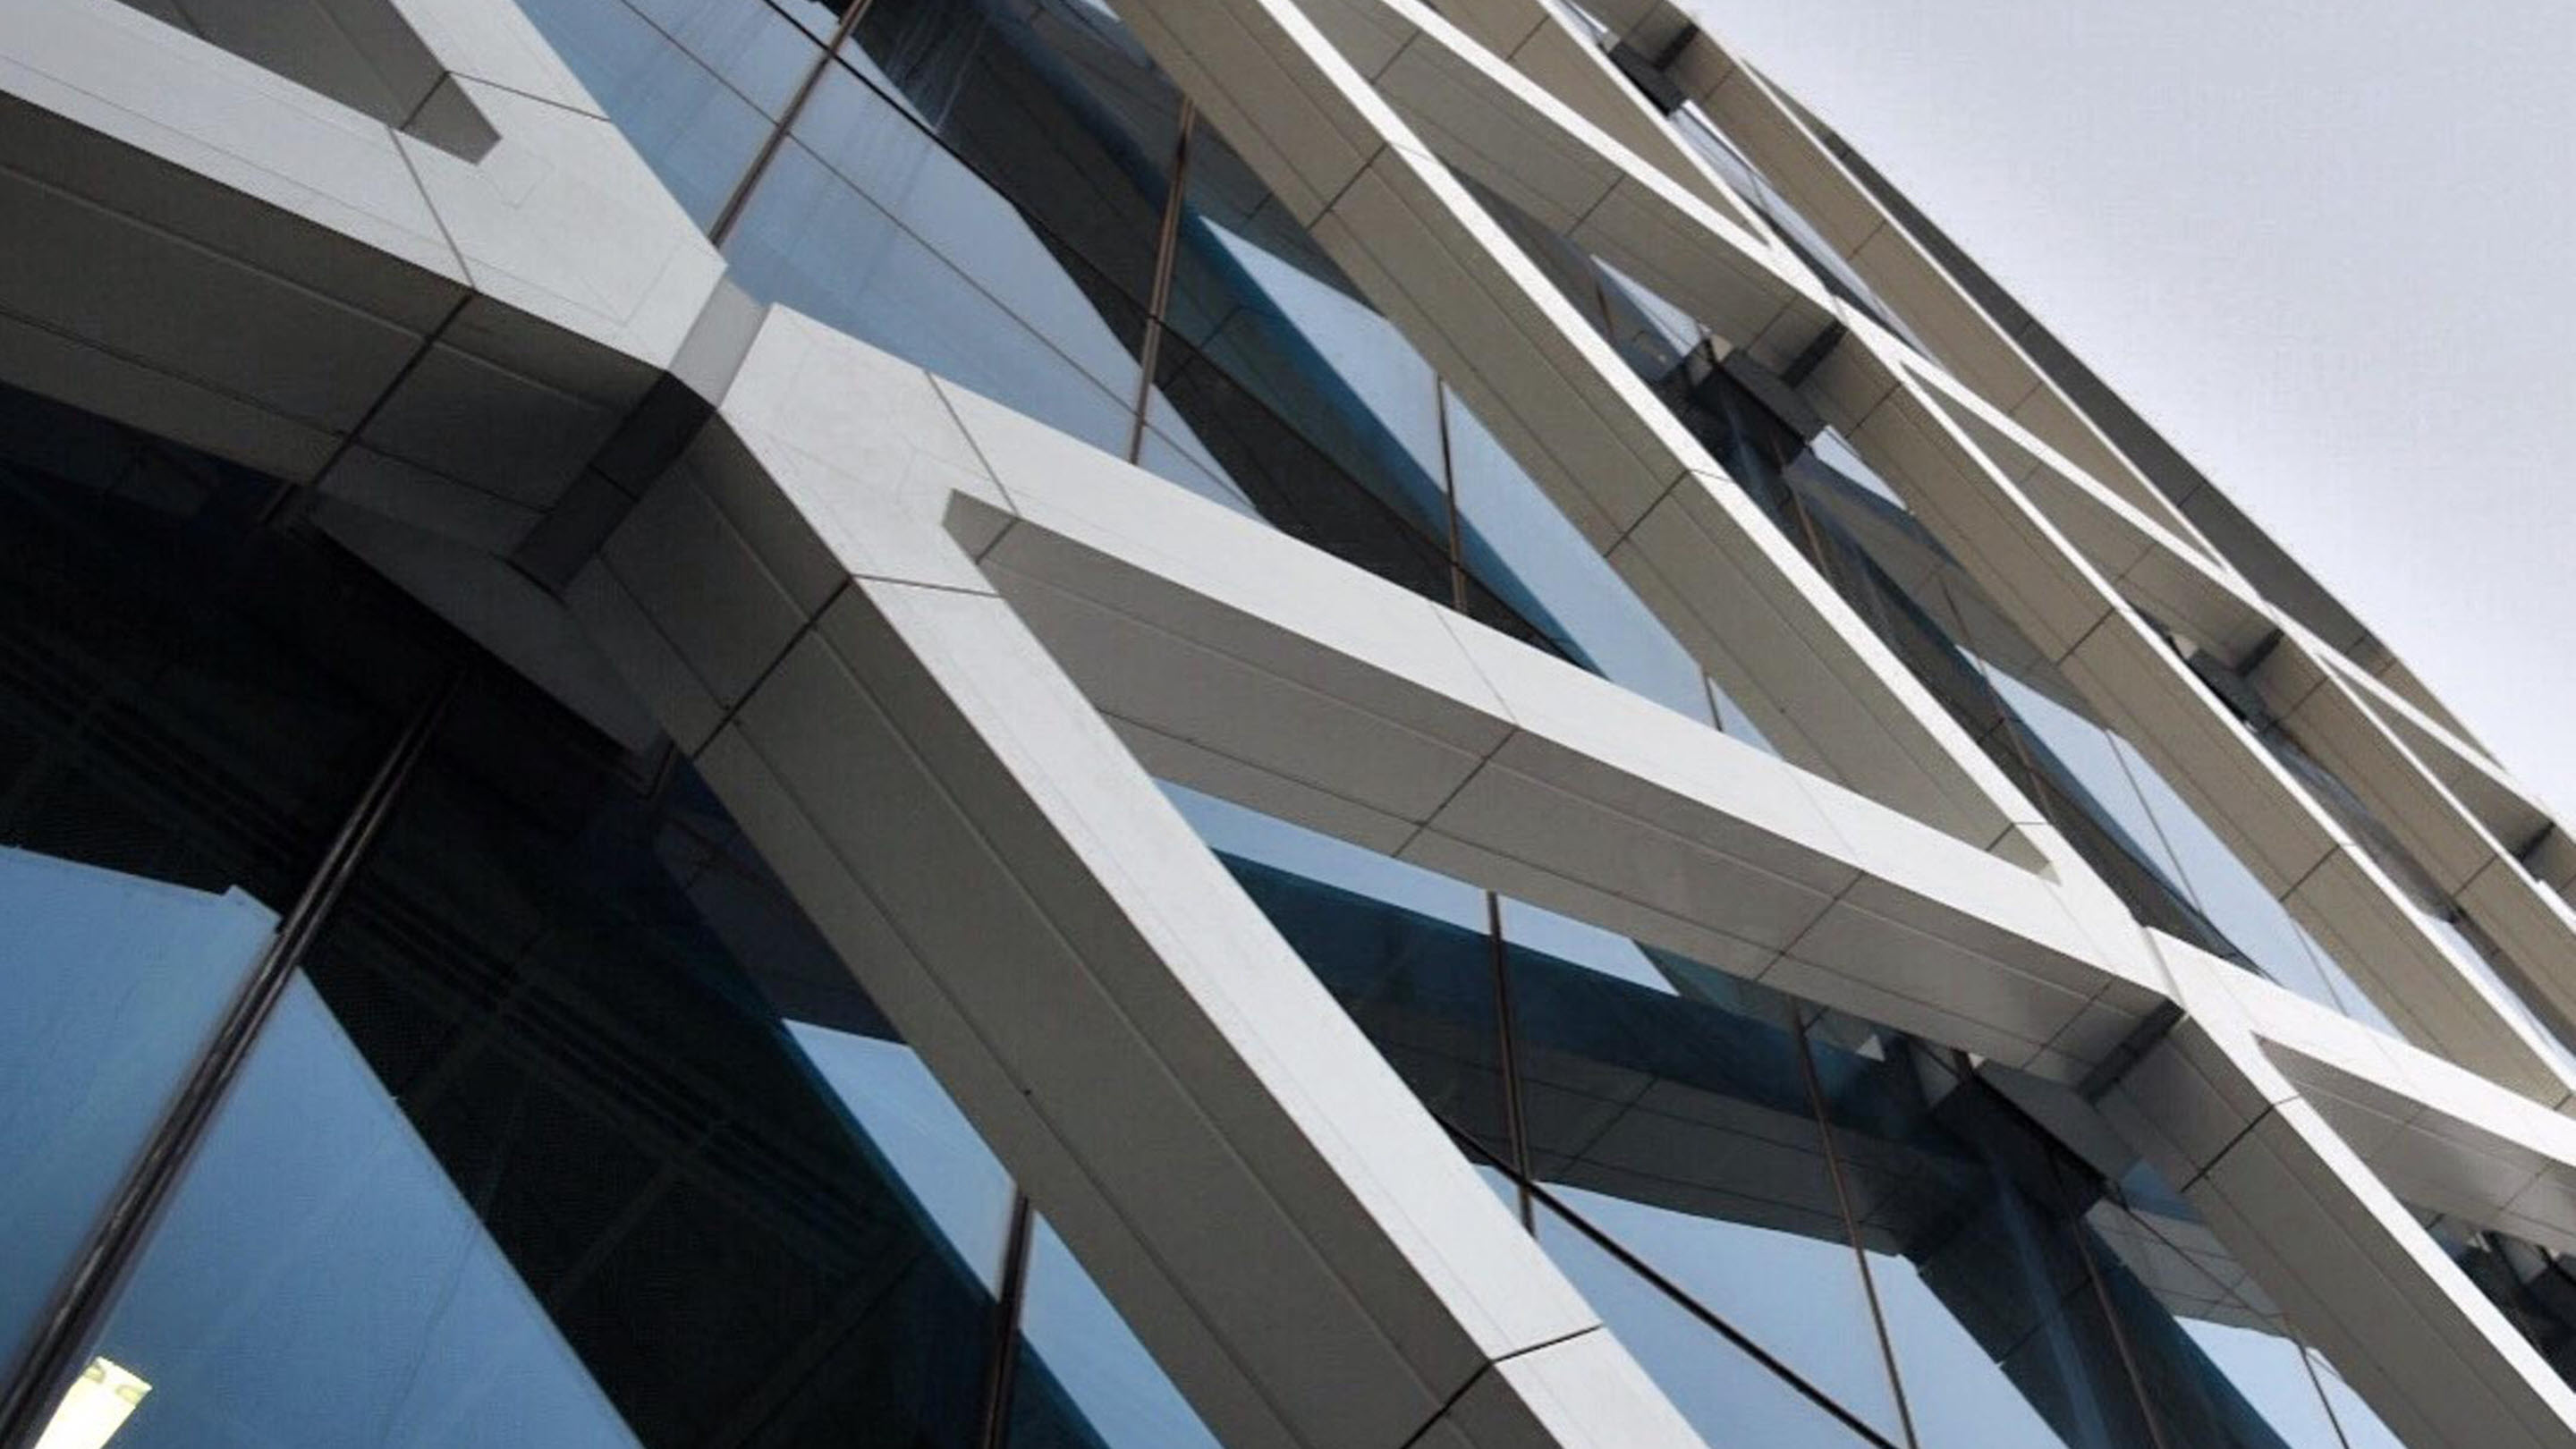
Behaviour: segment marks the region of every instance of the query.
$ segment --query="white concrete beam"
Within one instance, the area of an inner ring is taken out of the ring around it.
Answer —
[[[1844,363],[1821,388],[1847,416],[1849,441],[1906,499],[1912,511],[2023,634],[2056,664],[2096,714],[2138,748],[2292,915],[2332,952],[2390,1018],[2464,1061],[2552,1105],[2568,1100],[2576,1085],[2526,1022],[2419,920],[2380,869],[2190,672],[2086,556],[1977,443],[1943,399],[1900,362],[1884,358],[1874,364]],[[2036,468],[2036,455],[2014,460]]]
[[[2430,1163],[2464,1196],[2495,1195],[2511,1177],[2456,1111],[2502,1106],[2497,1088],[2461,1094],[2459,1069],[2380,1038],[2186,945],[2158,936],[2187,1016],[2102,1099],[2102,1108],[2184,1194],[2311,1344],[2323,1349],[2389,1425],[2414,1445],[2576,1445],[2576,1394],[2441,1251],[2357,1149],[2367,1149],[2399,1176]],[[2312,1100],[2303,1087],[2409,1081],[2445,1099],[2449,1112],[2420,1103],[2404,1123],[2352,1109],[2329,1089]],[[2556,1149],[2571,1145],[2565,1121],[2525,1103],[2502,1109],[2519,1124],[2554,1118],[2535,1135]],[[2301,1047],[2278,1048],[2301,1082],[2274,1065],[2264,1046],[2268,1034],[2301,1039]],[[2347,1141],[2337,1127],[2366,1129],[2359,1141]]]
[[[1966,839],[1990,843],[2013,824],[2010,789],[1867,629],[1722,476],[1716,463],[1646,390],[1323,35],[1283,0],[1150,0],[1121,8],[1140,39],[1376,304],[1434,364],[1548,493],[1790,757]]]
[[[244,462],[491,552],[517,543],[678,351],[716,288],[722,262],[611,124],[561,75],[509,0],[405,0],[459,57],[442,80],[500,128],[497,139],[474,159],[425,142],[113,0],[0,0],[0,185],[13,223],[0,238],[0,378]],[[553,89],[579,105],[469,77],[475,70]]]
[[[2069,885],[1974,848],[1195,497],[972,395],[951,389],[959,418],[1008,498],[1007,511],[966,513],[985,571],[1145,760],[1167,776],[1825,1002],[2072,1082],[2097,1066],[2151,1011],[2158,989],[2124,913],[2088,880]]]
[[[612,539],[583,598],[622,597],[631,615],[585,609],[612,659],[632,659],[639,620],[663,650],[633,681],[678,732],[747,833],[1219,1435],[1240,1445],[1529,1445],[1696,1444],[1686,1428],[1156,788],[1098,713],[940,523],[953,495],[1004,507],[1010,502],[927,375],[790,314],[773,312],[709,430]]]

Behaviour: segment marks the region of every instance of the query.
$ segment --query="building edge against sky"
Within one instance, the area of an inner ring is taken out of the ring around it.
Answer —
[[[2393,655],[1843,143],[1666,0],[860,0],[0,1],[0,590],[0,1224],[0,1443],[1195,1445],[2539,1446],[2576,1444],[2575,847]]]

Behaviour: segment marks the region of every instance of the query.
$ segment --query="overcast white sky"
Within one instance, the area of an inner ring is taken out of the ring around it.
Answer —
[[[2563,0],[2289,2],[2284,0],[1691,0],[1713,30],[1828,120],[2382,635],[2545,802],[2576,803],[2576,412],[2576,11]]]

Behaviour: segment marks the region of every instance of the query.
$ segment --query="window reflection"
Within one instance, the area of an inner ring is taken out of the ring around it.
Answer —
[[[2278,1310],[2187,1203],[2142,1162],[2132,1167],[2085,1215],[2133,1339],[2140,1347],[2141,1372],[2171,1439],[2251,1449],[2387,1449],[2400,1443],[2318,1353],[2289,1330]]]
[[[782,302],[1495,627],[1759,744],[1760,735],[1439,381],[1421,355],[1366,301],[1210,126],[1188,122],[1178,93],[1106,7],[1084,0],[872,0],[831,62],[820,62],[810,37],[830,33],[839,10],[811,4],[729,6],[712,0],[527,1],[534,17],[695,219],[716,227],[736,279],[758,298]],[[1163,246],[1175,166],[1188,168],[1177,228]]]
[[[1681,1413],[1709,1442],[1777,1445],[1789,1449],[1859,1449],[1892,1441],[1868,1437],[1692,1311],[1689,1304],[1621,1259],[1558,1207],[1541,1205],[1537,1230],[1539,1242],[1620,1342]]]
[[[1007,1442],[1012,1449],[1078,1449],[1218,1449],[1218,1445],[1042,1216],[1033,1223],[1022,1327],[1021,1368],[1015,1375]]]
[[[80,1304],[63,1387],[48,1391],[61,1434],[112,1431],[116,1445],[810,1444],[862,1432],[922,1449],[980,1443],[997,1344],[1010,1180],[685,761],[630,757],[297,524],[261,521],[276,484],[0,389],[0,740],[0,1100],[0,1338],[9,1349],[60,1273],[274,927],[266,900],[293,900],[430,683],[464,678],[358,869],[333,901],[130,1264]],[[1051,1237],[1041,1244],[1015,1423],[1032,1444],[1170,1443],[1194,1419],[1118,1328]],[[1060,1384],[1049,1358],[1087,1368]]]
[[[98,1352],[148,1377],[155,1386],[116,1439],[119,1449],[188,1446],[632,1445],[636,1441],[531,1293],[310,986],[299,978],[269,1022],[214,1131],[100,1336]]]
[[[520,0],[523,10],[694,221],[704,228],[715,220],[821,53],[819,47],[767,4],[719,0]],[[791,9],[820,12],[820,7],[798,2]]]
[[[950,1249],[980,1280],[988,1293],[999,1293],[1014,1189],[1008,1176],[913,1051],[888,1036],[872,1036],[790,1021],[789,1034],[856,1120],[866,1142],[889,1175],[903,1183]]]
[[[658,796],[641,796],[586,731],[514,684],[486,676],[459,701],[367,863],[309,953],[293,1007],[260,1037],[255,1072],[230,1099],[136,1278],[116,1304],[100,1348],[159,1384],[133,1426],[167,1425],[168,1442],[351,1443],[802,1442],[832,1425],[869,1422],[926,1445],[972,1441],[992,1297],[897,1169],[947,1162],[890,1130],[891,1153],[823,1085],[756,987],[763,974],[801,971],[819,949],[809,929],[737,852],[722,813],[685,772]],[[901,1102],[872,1099],[877,1124],[906,1125]]]
[[[1090,443],[1117,452],[1125,449],[1141,311],[1104,285],[1087,290],[1075,280],[1081,259],[1053,249],[1011,206],[858,77],[836,67],[827,73],[749,200],[725,247],[736,280],[761,299],[780,301]]]
[[[2394,1024],[2139,749],[2090,713],[2080,695],[1842,441],[1827,434],[1812,447],[1723,371],[1694,363],[1662,387],[1682,422],[1710,445],[1748,492],[1986,752],[2043,809],[2142,921],[2246,964],[2328,1007],[2397,1035]]]
[[[1929,1047],[1842,1018],[1829,1018],[1805,1034],[1919,1442],[1925,1446],[2013,1445],[2044,1449],[2150,1449],[2155,1442],[2129,1377],[2118,1332],[2105,1316],[2097,1275],[2064,1197],[2063,1165],[2052,1147],[2022,1126],[1998,1098]]]
[[[0,1011],[0,1163],[0,1225],[0,1364],[14,1361],[33,1321],[154,1126],[177,1084],[270,937],[275,915],[240,892],[213,895],[0,847],[0,982],[7,983],[9,1010]]]
[[[1713,684],[1696,660],[1456,396],[1443,392],[1465,559],[1480,576],[1525,580],[1559,635],[1558,649],[1604,676],[1676,712],[1716,724],[1727,733],[1768,750],[1770,746],[1745,713]]]
[[[2561,1378],[2576,1386],[2576,1264],[2552,1249],[2523,1237],[2419,1206],[2413,1209],[2431,1237]]]
[[[176,1089],[392,738],[444,662],[408,603],[317,539],[257,526],[275,483],[12,389],[0,388],[0,1165],[0,1363],[28,1348],[28,1328],[161,1121]]]
[[[1510,1164],[1529,1164],[1533,1232],[1668,1396],[1717,1443],[1755,1426],[1757,1442],[2033,1449],[2336,1449],[2368,1411],[2280,1324],[2277,1311],[2180,1199],[2139,1168],[2115,1184],[2050,1137],[1966,1060],[1840,1013],[1820,1013],[1741,980],[1508,899],[1498,912],[1510,1007],[1508,1038],[1491,1004],[1489,968],[1478,960],[1474,889],[1203,796],[1175,791],[1186,815],[1510,1205],[1520,1206]],[[2370,1419],[2369,1442],[2395,1442]]]
[[[2350,787],[2276,728],[2259,730],[2258,737],[2386,874],[2409,909],[2461,966],[2487,983],[2505,1009],[2528,1026],[2540,1047],[2568,1075],[2576,1078],[2576,1032],[2529,981],[2519,966],[2445,892],[2408,848]],[[2194,659],[2194,670],[2223,667],[2204,659]]]

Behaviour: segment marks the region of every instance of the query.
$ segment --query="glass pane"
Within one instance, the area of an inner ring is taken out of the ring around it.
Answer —
[[[1073,275],[1088,290],[1113,292],[1123,308],[1140,309],[1148,297],[1171,163],[1178,141],[1179,96],[1125,29],[1099,10],[1070,0],[875,0],[842,55],[882,95],[903,106],[944,152],[943,175],[953,167],[1014,206],[1051,252],[1080,262]],[[906,206],[890,201],[885,172],[873,171],[851,178],[910,221],[942,253],[975,244],[979,209],[941,205]],[[988,288],[1009,280],[972,261],[962,264]],[[949,221],[964,223],[951,233],[934,229]]]
[[[1423,535],[1445,541],[1447,516],[1435,373],[1392,324],[1378,314],[1285,212],[1212,126],[1195,127],[1184,216],[1167,317],[1173,337],[1215,369]],[[1188,398],[1175,394],[1174,404],[1203,428]]]
[[[2328,1403],[2348,1449],[2407,1449],[2403,1442],[2354,1391],[2322,1353],[2310,1349],[2309,1356],[2320,1388]]]
[[[1499,901],[1501,926],[1506,940],[1544,956],[1581,965],[1655,992],[1674,995],[1676,990],[1654,957],[1629,939],[1578,920],[1506,896]]]
[[[1858,1449],[1872,1442],[1714,1328],[1681,1300],[1618,1258],[1558,1210],[1542,1204],[1538,1220],[1538,1239],[1560,1271],[1578,1288],[1609,1329],[1682,1414],[1711,1444],[1742,1444],[1789,1449]]]
[[[1796,206],[1788,202],[1718,128],[1696,101],[1686,103],[1673,117],[1678,131],[1740,195],[1772,223],[1782,241],[1811,268],[1830,291],[1868,314],[1928,358],[1935,356]]]
[[[820,58],[820,47],[766,4],[743,0],[520,0],[523,10],[686,211],[702,227],[710,225],[730,198],[798,87]],[[800,1],[794,9],[820,10]]]
[[[1431,366],[1304,232],[1211,126],[1200,124],[1192,132],[1190,171],[1155,390],[1237,492],[1282,530],[1444,605],[1453,601],[1441,390]],[[1561,653],[1566,638],[1501,556],[1485,547],[1468,558],[1465,611],[1493,627]]]
[[[0,389],[0,843],[0,1164],[0,1362],[20,1348],[30,1315],[44,1303],[267,940],[278,909],[294,900],[398,728],[442,665],[443,644],[421,613],[314,534],[261,528],[259,514],[281,484],[10,389]]]
[[[229,1001],[269,940],[276,916],[238,890],[218,896],[0,847],[0,982],[6,982],[6,1010],[0,1010],[0,1161],[10,1165],[0,1176],[0,1364],[14,1360],[30,1327]]]
[[[1140,461],[1159,462],[1158,471],[1206,495],[1213,491],[1191,475],[1205,465],[1224,492],[1241,496],[1258,515],[1281,531],[1426,598],[1448,604],[1454,593],[1446,546],[1445,500],[1433,491],[1417,509],[1390,502],[1390,489],[1371,487],[1315,439],[1316,421],[1281,411],[1298,399],[1280,396],[1291,387],[1274,377],[1259,387],[1170,332],[1159,345],[1152,416],[1178,425],[1165,427],[1166,442],[1186,436],[1196,443],[1187,471],[1172,467],[1175,444]],[[1414,480],[1422,490],[1437,490],[1436,475],[1422,474]],[[1438,527],[1421,515],[1435,503],[1442,511]],[[1414,467],[1404,458],[1398,472]],[[1536,630],[1515,630],[1529,638]]]
[[[309,985],[299,977],[269,1024],[185,1182],[100,1336],[96,1354],[136,1374],[150,1389],[117,1437],[118,1447],[187,1446],[633,1445],[635,1440],[520,1278]]]
[[[1187,419],[1179,414],[1159,384],[1147,394],[1146,426],[1136,459],[1139,466],[1248,517],[1261,515]]]
[[[725,247],[736,277],[754,296],[785,303],[1101,448],[1124,455],[1129,436],[1143,309],[1029,219],[902,109],[857,76],[838,66],[829,69],[754,193]]]
[[[2252,1422],[2237,1428],[2232,1435],[2193,1442],[2238,1443],[2254,1446],[2275,1443],[2299,1449],[2344,1449],[2301,1347],[2285,1337],[2257,1328],[2187,1319],[2180,1324],[2193,1344],[2224,1379],[2246,1411],[2271,1437],[2260,1438]],[[2189,1400],[2167,1400],[2161,1405],[2169,1423],[2191,1416],[2215,1419],[2233,1406],[2212,1393]]]
[[[1742,999],[1770,1015],[1740,1014],[1514,944],[1509,949],[1521,1081],[1533,1171],[1567,1209],[1593,1224],[1710,1313],[1728,1322],[1883,1435],[1901,1439],[1902,1429],[1856,1253],[1845,1222],[1782,999],[1746,986]]]
[[[2576,1265],[2549,1248],[2510,1233],[2484,1228],[2473,1222],[2415,1208],[2436,1242],[2564,1380],[2576,1387]]]
[[[790,1020],[788,1032],[856,1120],[886,1168],[906,1186],[953,1253],[980,1277],[987,1291],[998,1295],[1014,1190],[1010,1178],[913,1051],[890,1037],[863,1035]]]
[[[1007,1443],[1016,1449],[1219,1449],[1217,1443],[1042,1216],[1034,1219],[1021,1324],[1021,1352],[1015,1373]]]
[[[2230,945],[2270,980],[2395,1036],[2397,1029],[2334,959],[2291,915],[2198,812],[2135,746],[2070,703],[2036,687],[2003,668],[1988,666],[1988,679],[2016,716],[2081,783],[2086,795],[2113,818],[2122,834],[2174,882]]]
[[[635,770],[581,725],[513,681],[484,674],[460,697],[379,841],[306,959],[313,990],[261,1040],[259,1078],[236,1093],[96,1351],[155,1385],[128,1428],[191,1444],[813,1444],[861,1427],[888,1442],[965,1447],[976,1434],[993,1322],[991,1208],[997,1173],[851,986],[830,994],[832,958],[691,772]],[[777,1003],[830,1025],[789,1029]]]
[[[2340,1404],[2326,1391],[2323,1358],[2297,1342],[2264,1295],[2184,1201],[2142,1164],[2086,1215],[2143,1379],[2169,1440],[2250,1449],[2331,1449],[2394,1442],[2347,1388]]]
[[[2072,1207],[2062,1199],[2060,1152],[1980,1082],[1959,1080],[1937,1053],[1838,1015],[1808,1031],[1809,1045],[1909,1409],[1924,1449],[2012,1446],[2019,1449],[2154,1449],[2149,1430],[2087,1264]]]
[[[2541,1047],[2566,1072],[2576,1076],[2576,1051],[2568,1043],[2576,1036],[2542,994],[2533,989],[2520,967],[2458,907],[2398,836],[2334,773],[2274,728],[2258,735],[2287,769],[2307,786],[2311,797],[2351,834],[2389,877],[2412,912],[2465,969],[2484,980],[2495,992],[2506,1010],[2528,1024]]]
[[[1561,636],[1555,641],[1560,652],[1666,707],[1700,720],[1718,722],[1731,734],[1769,748],[1738,707],[1721,698],[1693,657],[1454,394],[1445,397],[1465,559],[1483,578],[1515,580],[1534,597],[1522,613],[1550,620]]]
[[[1220,801],[1169,786],[1189,819],[1280,933],[1439,1119],[1469,1136],[1496,1160],[1511,1161],[1501,1063],[1494,957],[1481,890]]]

